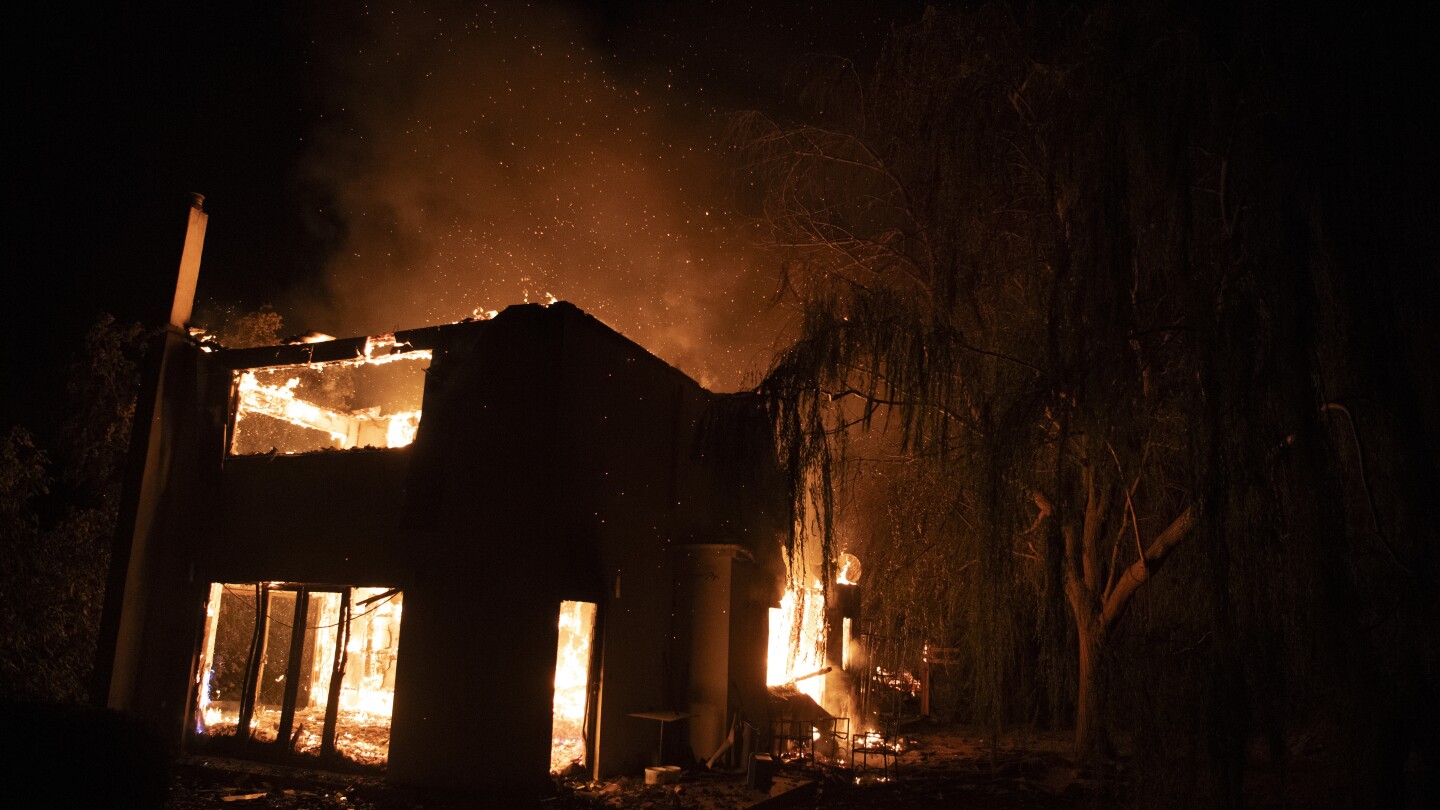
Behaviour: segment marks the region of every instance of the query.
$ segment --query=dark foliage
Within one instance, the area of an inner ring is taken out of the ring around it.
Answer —
[[[66,403],[55,433],[55,453],[46,452],[29,431],[16,426],[0,445],[0,536],[4,565],[0,570],[0,698],[75,704],[87,698],[118,503],[121,473],[133,417],[142,337],[138,326],[120,324],[102,315],[85,336],[69,372]]]
[[[1334,16],[1275,3],[1199,13],[1183,5],[1093,2],[1070,5],[999,3],[927,15],[896,33],[868,82],[847,64],[806,62],[796,121],[743,115],[734,134],[764,233],[782,256],[782,297],[800,310],[800,334],[763,383],[807,523],[827,561],[845,536],[873,576],[866,610],[888,634],[964,647],[962,713],[993,724],[1077,715],[1081,748],[1100,753],[1117,737],[1135,750],[1141,803],[1239,804],[1254,740],[1281,763],[1299,739],[1322,740],[1354,763],[1344,802],[1363,805],[1397,798],[1409,756],[1433,758],[1437,675],[1435,569],[1436,403],[1434,329],[1423,315],[1434,301],[1433,201],[1396,155],[1422,154],[1416,128],[1404,116],[1413,78],[1393,44],[1407,39],[1396,18]],[[835,520],[823,489],[842,471],[852,485]]]
[[[6,803],[13,807],[52,807],[161,808],[168,805],[171,754],[161,735],[148,726],[118,712],[95,708],[24,702],[0,701],[0,712],[5,718],[6,735],[12,742],[6,761]]]

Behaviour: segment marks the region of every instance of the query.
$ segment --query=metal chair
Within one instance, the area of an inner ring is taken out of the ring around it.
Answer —
[[[898,719],[883,719],[881,723],[881,730],[857,732],[851,736],[851,761],[858,771],[868,770],[871,759],[879,757],[882,767],[882,779],[899,779],[900,736]]]

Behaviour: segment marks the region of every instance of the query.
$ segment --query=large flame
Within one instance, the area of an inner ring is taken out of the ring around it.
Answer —
[[[558,773],[574,765],[585,766],[585,745],[584,732],[593,631],[597,605],[587,602],[563,601],[559,612],[557,649],[553,703],[551,771]]]
[[[415,440],[421,414],[419,407],[424,375],[417,372],[381,382],[367,379],[364,393],[356,392],[356,380],[342,379],[348,374],[357,376],[360,370],[398,363],[428,362],[432,354],[426,350],[398,351],[393,336],[367,339],[362,355],[347,360],[237,371],[234,452],[307,452],[323,449],[348,449],[360,447],[392,448],[406,446]],[[276,423],[290,427],[290,432],[276,429]]]
[[[814,586],[800,590],[792,587],[785,592],[780,607],[770,609],[769,645],[767,667],[767,685],[781,685],[793,682],[796,688],[821,704],[823,698],[824,676],[804,677],[818,672],[824,668],[824,618],[825,598],[823,589],[817,581]]]

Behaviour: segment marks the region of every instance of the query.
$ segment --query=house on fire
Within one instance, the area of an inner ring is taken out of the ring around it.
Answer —
[[[538,791],[553,769],[580,767],[601,776],[708,757],[722,746],[737,716],[765,728],[767,610],[778,604],[785,584],[779,541],[788,524],[786,502],[763,425],[741,398],[715,395],[570,304],[512,306],[496,317],[364,338],[235,350],[205,346],[172,327],[148,370],[111,576],[99,665],[109,705],[147,719],[189,749],[339,768],[380,766],[392,782],[439,788],[485,786]]]

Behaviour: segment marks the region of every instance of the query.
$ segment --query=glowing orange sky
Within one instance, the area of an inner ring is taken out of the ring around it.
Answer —
[[[594,46],[582,20],[555,9],[529,15],[483,9],[455,19],[407,7],[350,20],[325,49],[322,125],[311,147],[306,179],[329,189],[346,235],[324,273],[324,297],[301,296],[281,306],[290,324],[341,335],[365,334],[448,321],[552,294],[576,304],[707,386],[732,391],[764,370],[785,315],[769,307],[777,277],[729,205],[736,196],[723,152],[724,114],[698,110],[663,75],[619,78]]]

